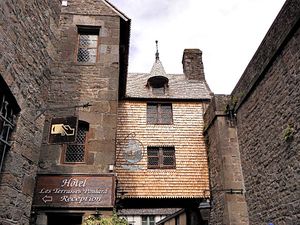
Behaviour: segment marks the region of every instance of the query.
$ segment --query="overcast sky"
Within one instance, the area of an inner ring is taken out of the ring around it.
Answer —
[[[155,44],[155,40],[159,40],[159,46],[160,58],[167,73],[182,73],[182,56],[184,48],[198,48],[202,50],[204,67],[206,79],[212,91],[219,94],[230,94],[262,40],[285,1],[286,0],[108,0],[131,19],[131,33],[129,59],[129,72],[138,72],[149,73],[154,62],[156,49]]]

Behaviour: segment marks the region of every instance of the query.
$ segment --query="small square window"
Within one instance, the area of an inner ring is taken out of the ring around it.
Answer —
[[[173,123],[172,104],[170,103],[148,103],[147,106],[147,123],[150,124],[171,124]]]
[[[96,63],[98,54],[99,31],[99,28],[91,27],[78,27],[78,41],[77,58],[77,62],[82,63]]]
[[[166,147],[168,146],[163,147],[159,147],[149,146],[148,148],[147,146],[148,164],[148,168],[152,169],[167,168],[175,168],[175,163],[176,165],[175,158],[175,148],[173,147]]]
[[[63,162],[66,163],[84,163],[85,161],[86,152],[85,148],[86,140],[86,136],[89,129],[88,123],[81,121],[80,120],[78,127],[77,134],[76,138],[75,143],[68,144],[65,146],[63,158]]]
[[[142,216],[142,225],[155,225],[155,216]]]

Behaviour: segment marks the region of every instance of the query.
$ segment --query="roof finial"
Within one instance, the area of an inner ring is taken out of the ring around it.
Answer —
[[[156,61],[160,60],[159,59],[158,45],[158,40],[154,41],[156,42],[156,52],[155,57],[156,55]]]

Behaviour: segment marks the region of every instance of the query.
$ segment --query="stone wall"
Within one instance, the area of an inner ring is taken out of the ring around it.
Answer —
[[[300,86],[300,6],[298,1],[288,0],[273,24],[261,45],[233,92],[232,96],[237,96],[244,90],[244,96],[239,100],[237,109],[238,131],[243,171],[245,180],[246,196],[249,212],[250,224],[265,224],[269,223],[286,225],[298,224],[300,220],[299,201],[300,191],[299,179],[300,119],[300,106],[299,102]]]
[[[209,223],[213,225],[229,224],[234,225],[244,225],[249,224],[244,193],[244,185],[240,159],[235,117],[230,112],[230,110],[227,106],[231,100],[231,96],[216,95],[212,100],[204,116],[205,124],[205,130],[204,132],[206,139],[208,151],[208,157],[210,177],[210,192],[206,192],[208,197],[210,193],[211,207],[211,214]]]
[[[51,68],[51,64],[56,58],[56,47],[58,35],[57,31],[61,4],[59,0],[38,0],[40,1],[26,0],[14,1],[2,0],[0,3],[0,73],[14,95],[21,109],[13,136],[12,142],[12,146],[6,155],[3,169],[0,175],[0,224],[10,225],[11,224],[28,224],[30,215],[31,205],[39,155],[39,149],[41,142],[44,116],[40,116],[36,121],[37,110],[44,107],[48,97],[49,83],[52,75]]]
[[[83,173],[96,174],[109,172],[109,165],[114,165],[115,157],[115,146],[117,118],[118,84],[119,80],[120,18],[114,11],[101,1],[86,1],[74,0],[68,2],[68,7],[62,7],[62,11],[60,21],[60,43],[58,47],[59,51],[59,59],[54,68],[55,73],[50,88],[50,95],[48,103],[50,108],[65,107],[71,107],[69,109],[49,111],[47,114],[47,119],[44,131],[43,145],[41,149],[40,168],[39,173],[53,173],[57,174],[70,173]],[[63,164],[61,158],[64,145],[48,145],[49,123],[52,117],[75,116],[89,123],[89,130],[86,151],[88,155],[86,163],[71,165]],[[76,59],[77,53],[78,33],[77,26],[83,26],[100,27],[98,51],[99,60],[94,64],[88,64],[78,63]],[[73,106],[85,104],[89,102],[92,106],[85,108],[73,108]]]

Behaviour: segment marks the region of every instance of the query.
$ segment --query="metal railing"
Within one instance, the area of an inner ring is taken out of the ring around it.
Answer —
[[[14,128],[14,114],[13,109],[10,104],[5,95],[3,93],[2,97],[0,92],[0,161],[0,172],[2,171],[5,155],[7,151],[11,145],[9,141],[10,135]]]

